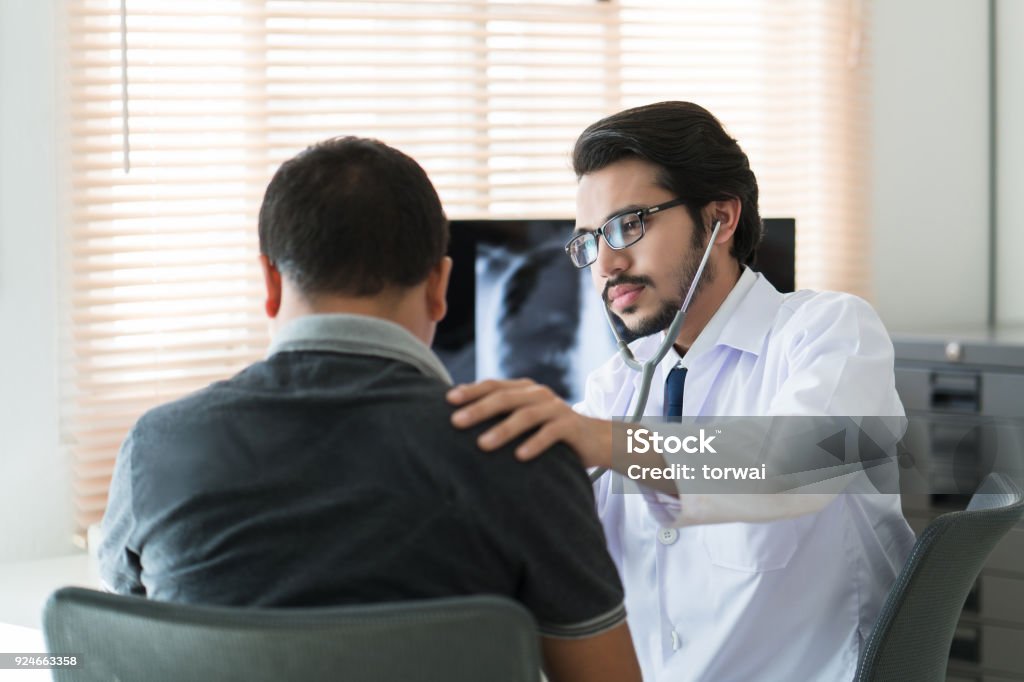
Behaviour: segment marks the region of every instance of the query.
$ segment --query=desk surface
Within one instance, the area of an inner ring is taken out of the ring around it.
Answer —
[[[0,652],[15,654],[39,654],[46,651],[42,630],[42,608],[49,595],[60,587],[70,585],[99,588],[99,580],[87,554],[79,553],[72,555],[50,559],[4,563],[0,564]],[[0,669],[0,682],[30,682],[52,680],[51,671],[46,669]]]
[[[7,624],[0,622],[0,653],[21,654],[33,654],[38,655],[46,652],[44,638],[40,630]],[[0,682],[39,682],[52,680],[51,671],[46,669],[18,669],[0,668]]]
[[[0,653],[44,653],[47,644],[43,638],[43,605],[54,590],[69,585],[99,589],[99,579],[88,555],[83,553],[33,561],[14,561],[0,564]],[[18,670],[0,669],[0,682],[40,682],[53,679],[48,670]]]

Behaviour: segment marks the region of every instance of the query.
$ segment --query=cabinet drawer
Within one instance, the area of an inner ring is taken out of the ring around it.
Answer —
[[[1024,629],[1024,577],[1016,579],[999,576],[982,575],[980,579],[981,585],[980,593],[981,615],[985,620],[994,619],[1008,622]]]
[[[985,625],[981,629],[981,661],[984,668],[1004,671],[1015,674],[1024,674],[1024,630]]]
[[[1015,572],[1021,574],[1024,578],[1024,528],[1019,523],[1018,526],[1010,530],[993,550],[986,564],[986,568]]]
[[[927,370],[913,368],[895,367],[895,387],[906,411],[925,411],[931,409],[931,390],[930,379],[931,373]]]
[[[1024,394],[1024,374],[1016,374],[997,372],[983,372],[981,379],[981,411],[986,416],[1019,418],[1024,416],[1024,402],[1022,398]]]

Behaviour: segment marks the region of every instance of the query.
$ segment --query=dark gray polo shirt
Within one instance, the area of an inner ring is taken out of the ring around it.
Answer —
[[[117,459],[99,552],[102,579],[111,590],[163,600],[208,604],[263,606],[309,606],[375,602],[485,593],[509,596],[523,603],[536,617],[543,635],[566,637],[590,636],[624,621],[623,596],[616,570],[608,554],[588,479],[574,455],[561,445],[528,464],[514,460],[512,447],[485,454],[474,443],[482,428],[462,432],[451,427],[447,372],[431,351],[402,327],[376,318],[347,315],[319,315],[300,318],[279,331],[268,357],[231,378],[145,413],[129,434]]]

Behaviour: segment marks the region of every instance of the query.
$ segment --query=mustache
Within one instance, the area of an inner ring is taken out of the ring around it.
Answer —
[[[605,305],[609,304],[608,292],[610,288],[621,285],[639,285],[653,287],[653,282],[649,277],[640,275],[621,275],[613,279],[607,280],[601,295]]]

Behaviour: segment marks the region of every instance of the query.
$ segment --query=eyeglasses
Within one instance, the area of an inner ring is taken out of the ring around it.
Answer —
[[[598,237],[603,237],[608,246],[614,250],[624,249],[638,242],[645,234],[644,218],[664,210],[684,204],[683,200],[675,199],[664,203],[644,209],[626,212],[611,218],[596,230],[582,233],[576,236],[565,245],[565,250],[574,265],[578,268],[585,268],[596,261],[598,253]]]

